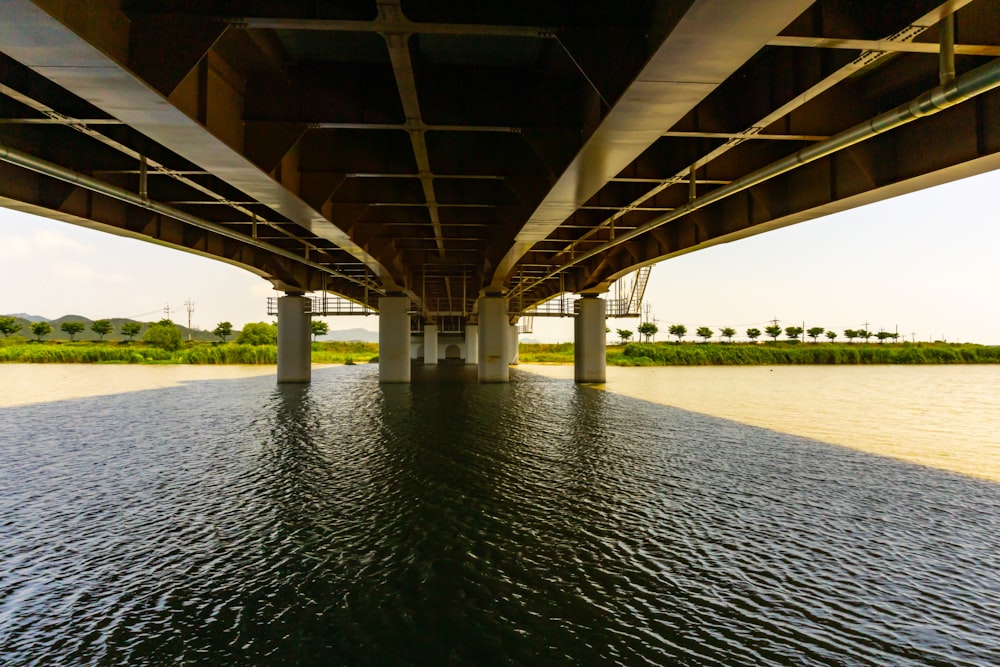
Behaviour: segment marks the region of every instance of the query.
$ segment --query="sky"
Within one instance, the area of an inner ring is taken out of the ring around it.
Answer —
[[[742,338],[747,327],[763,328],[776,318],[782,326],[819,326],[842,333],[847,328],[898,331],[903,339],[1000,344],[1000,171],[996,171],[670,259],[653,267],[646,295],[650,315],[664,340],[669,324],[685,324],[691,339],[697,327],[726,328],[735,328]],[[25,313],[53,319],[72,313],[92,319],[126,317],[150,322],[168,315],[177,323],[188,324],[187,300],[195,304],[190,320],[193,327],[211,330],[221,321],[229,321],[238,329],[248,322],[268,321],[265,298],[278,295],[266,280],[228,264],[140,241],[0,208],[0,314]],[[535,318],[533,332],[521,338],[546,342],[572,341],[573,327],[569,318]],[[377,331],[377,317],[325,317],[332,330],[359,327]],[[639,319],[614,319],[607,326],[635,331]]]

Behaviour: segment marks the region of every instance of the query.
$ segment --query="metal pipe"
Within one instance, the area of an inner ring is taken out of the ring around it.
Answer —
[[[572,259],[535,282],[533,286],[562,273],[566,269],[606,251],[612,247],[680,218],[690,213],[799,167],[920,118],[935,114],[1000,86],[1000,59],[996,59],[967,73],[948,84],[939,86],[920,95],[911,101],[856,125],[731,182],[665,214],[621,234],[617,237]]]
[[[325,273],[342,278],[363,286],[363,282],[315,262],[310,261],[285,249],[246,236],[217,223],[210,222],[169,206],[147,199],[135,193],[45,160],[6,145],[0,141],[0,160],[124,202],[182,222],[247,244],[305,265]]]
[[[954,14],[950,13],[941,21],[940,32],[939,65],[939,81],[942,86],[946,85],[954,81],[956,77],[955,62],[954,56],[955,49]]]
[[[144,154],[140,156],[140,169],[139,196],[144,200],[148,199],[148,183],[147,160]]]

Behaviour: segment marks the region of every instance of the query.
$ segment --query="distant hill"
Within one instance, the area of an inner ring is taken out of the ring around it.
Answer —
[[[378,333],[362,328],[351,328],[353,329],[338,330],[330,331],[327,335],[321,336],[316,340],[323,341],[338,341],[351,342],[355,341],[377,343],[378,341]]]
[[[14,314],[9,314],[20,320],[25,320],[30,322],[45,321],[49,321],[48,318],[42,317],[43,316],[32,315],[25,313],[12,313]]]

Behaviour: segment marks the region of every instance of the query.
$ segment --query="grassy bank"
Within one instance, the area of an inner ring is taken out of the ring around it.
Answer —
[[[878,344],[850,343],[828,343],[804,344],[783,342],[758,344],[696,343],[636,343],[608,347],[607,360],[610,365],[626,366],[711,365],[775,365],[802,364],[806,365],[915,364],[1000,363],[1000,346],[988,346],[969,344],[925,343]],[[525,363],[573,363],[573,344],[521,344],[520,349],[520,360]]]
[[[277,349],[275,345],[241,345],[234,343],[221,344],[198,342],[185,343],[180,350],[169,351],[141,343],[110,342],[106,343],[52,341],[43,343],[9,340],[0,345],[0,363],[111,363],[140,364],[277,364]],[[367,363],[378,354],[377,345],[370,343],[340,342],[312,343],[312,363]]]
[[[661,342],[648,344],[634,343],[607,347],[608,364],[618,366],[831,364],[838,365],[867,364],[933,364],[1000,363],[1000,346],[938,343],[906,343],[896,344],[832,343],[802,344],[783,342],[758,344],[680,343]],[[29,342],[14,336],[0,340],[0,363],[114,363],[137,364],[277,364],[277,348],[273,345],[242,345],[231,343],[186,342],[180,350],[168,351],[139,342]],[[312,342],[312,362],[319,364],[355,364],[368,363],[378,356],[378,344],[357,342]],[[520,344],[520,362],[573,364],[574,347],[572,343],[552,344]]]

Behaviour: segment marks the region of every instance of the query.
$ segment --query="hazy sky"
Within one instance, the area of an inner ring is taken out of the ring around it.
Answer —
[[[741,337],[748,326],[764,327],[775,317],[783,326],[803,324],[834,329],[859,328],[897,330],[907,338],[1000,343],[1000,170],[972,178],[682,256],[654,266],[646,296],[663,338],[668,324],[683,323],[692,334],[700,326],[737,328]],[[127,317],[149,321],[161,318],[168,304],[174,321],[187,324],[186,300],[195,302],[191,324],[208,330],[226,319],[239,328],[248,322],[267,321],[265,297],[275,294],[267,281],[230,265],[146,243],[0,208],[0,314],[21,312],[53,318],[72,313],[90,318]],[[570,319],[535,318],[533,338],[549,342],[573,340]],[[377,317],[327,318],[332,330],[359,327],[377,330]],[[609,320],[608,327],[635,330],[639,320]]]

